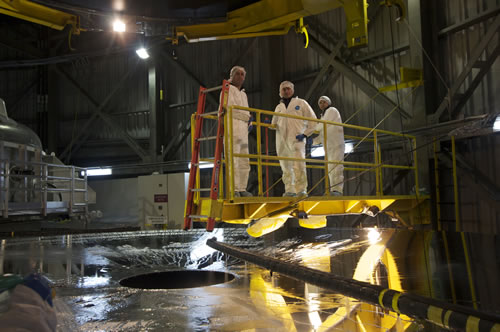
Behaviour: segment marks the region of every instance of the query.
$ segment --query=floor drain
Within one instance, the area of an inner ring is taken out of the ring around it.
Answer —
[[[120,280],[120,285],[131,288],[150,289],[168,289],[191,288],[208,286],[228,282],[234,279],[234,275],[223,272],[199,270],[185,270],[181,271],[171,271],[151,273],[138,275]]]

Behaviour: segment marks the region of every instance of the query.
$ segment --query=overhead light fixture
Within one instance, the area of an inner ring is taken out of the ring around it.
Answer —
[[[137,48],[136,52],[138,56],[142,59],[147,59],[149,58],[149,54],[147,50],[143,47],[142,47],[138,49]]]
[[[352,152],[354,148],[354,144],[350,142],[349,142],[345,144],[345,149],[344,153],[347,154]]]
[[[319,147],[312,148],[311,153],[311,157],[315,158],[319,157],[323,157],[325,156],[325,152],[323,146],[317,146]]]
[[[203,162],[199,164],[199,169],[206,169],[213,168],[214,164],[214,163],[207,162],[203,163]],[[191,163],[189,163],[188,166],[189,169],[191,169]]]
[[[323,146],[319,146],[317,147],[313,147],[311,151],[311,157],[315,158],[320,157],[324,157],[325,155],[324,147]],[[354,147],[353,143],[349,142],[345,144],[345,148],[344,153],[347,154],[352,152]]]
[[[94,169],[88,169],[85,171],[83,171],[82,170],[81,175],[84,176],[86,171],[87,177],[88,176],[97,176],[112,175],[112,169],[110,168],[98,168]]]
[[[126,30],[126,24],[121,20],[120,19],[116,19],[113,23],[113,31],[118,32],[125,32]]]
[[[498,115],[495,120],[495,121],[493,125],[493,130],[496,131],[500,131],[500,115]]]

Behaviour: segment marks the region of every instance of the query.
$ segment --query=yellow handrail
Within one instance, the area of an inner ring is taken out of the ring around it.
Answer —
[[[415,187],[417,198],[419,195],[419,191],[416,144],[416,137],[412,135],[398,133],[385,130],[369,128],[355,125],[305,117],[294,115],[278,113],[271,111],[233,105],[226,108],[224,123],[225,146],[224,149],[226,157],[223,161],[226,165],[226,184],[227,188],[223,196],[221,191],[221,198],[233,200],[235,196],[234,187],[235,180],[234,167],[234,158],[246,158],[250,159],[250,165],[256,165],[258,178],[258,196],[264,196],[262,179],[263,175],[262,170],[262,166],[281,166],[276,162],[270,162],[283,160],[292,161],[302,161],[308,163],[305,167],[315,169],[323,169],[326,175],[329,173],[328,166],[332,164],[348,166],[343,169],[349,171],[373,171],[375,174],[377,196],[383,196],[383,185],[382,168],[395,169],[401,169],[414,170],[415,176]],[[276,156],[262,155],[261,138],[261,127],[276,129],[276,125],[262,123],[260,119],[260,114],[272,116],[278,116],[295,119],[314,122],[323,124],[324,146],[325,156],[323,160],[307,158],[280,157]],[[374,162],[359,162],[339,160],[328,160],[328,139],[327,126],[332,125],[368,132],[367,137],[362,137],[347,135],[343,136],[355,140],[373,142]],[[231,122],[233,109],[246,110],[257,114],[256,119],[252,124],[256,125],[257,135],[257,154],[235,154],[233,148],[233,120]],[[414,164],[406,166],[402,165],[382,164],[382,160],[379,134],[394,136],[411,140],[414,154]],[[329,193],[330,184],[328,176],[324,176],[325,190],[325,194]],[[208,119],[216,120],[218,116],[207,115],[203,118]],[[210,159],[204,159],[200,158],[200,161],[210,161]],[[372,138],[368,137],[373,134]]]

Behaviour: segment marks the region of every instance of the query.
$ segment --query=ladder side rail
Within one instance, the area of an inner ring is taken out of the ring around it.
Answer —
[[[184,230],[189,230],[192,226],[192,220],[190,216],[193,212],[193,207],[194,191],[191,189],[194,189],[196,182],[196,176],[199,165],[199,157],[200,141],[197,139],[201,137],[203,121],[202,115],[205,109],[206,95],[204,87],[200,87],[198,101],[196,116],[196,123],[195,136],[193,142],[192,151],[192,155],[190,167],[190,173],[189,178],[187,195],[186,202],[186,209],[184,221]]]
[[[210,215],[207,221],[207,231],[212,231],[215,225],[215,206],[219,197],[219,180],[221,165],[221,159],[223,147],[224,133],[224,114],[225,110],[228,101],[230,82],[224,79],[222,87],[221,99],[219,107],[218,118],[218,122],[216,144],[214,160],[214,166],[212,171],[211,190],[210,194],[211,204],[211,209]],[[228,119],[229,122],[233,119]]]

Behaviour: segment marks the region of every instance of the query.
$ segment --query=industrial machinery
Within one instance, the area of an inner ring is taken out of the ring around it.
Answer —
[[[32,130],[8,117],[4,101],[0,98],[0,208],[2,220],[23,219],[30,217],[45,218],[49,215],[60,214],[70,216],[86,216],[88,211],[88,202],[95,202],[95,196],[91,190],[90,198],[87,184],[86,169],[78,167],[65,165],[52,155],[46,155],[42,149],[41,141]]]

